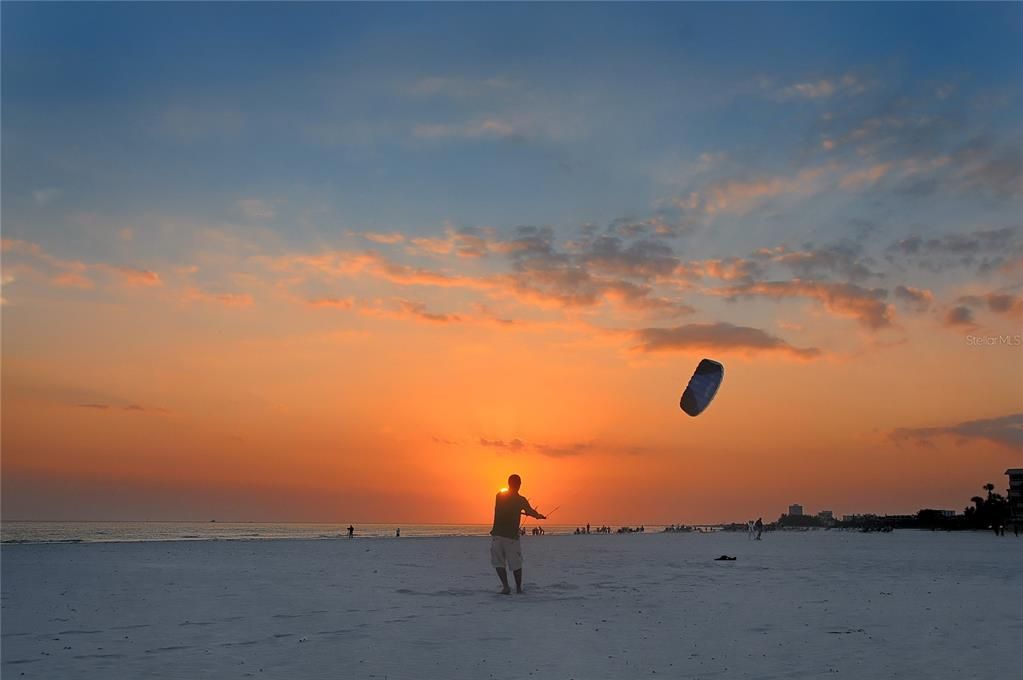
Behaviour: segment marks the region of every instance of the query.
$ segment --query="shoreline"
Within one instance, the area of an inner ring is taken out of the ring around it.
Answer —
[[[78,538],[43,540],[39,539],[0,539],[0,546],[52,545],[87,545],[197,543],[321,542],[336,541],[406,541],[463,538],[490,538],[489,532],[484,533],[412,534],[399,536],[389,535],[356,535],[350,539],[346,534],[315,536],[195,536],[135,538]],[[955,530],[912,528],[901,528],[886,532],[865,532],[857,528],[782,528],[765,532],[765,537],[761,542],[770,540],[769,536],[778,535],[835,533],[840,534],[874,534],[883,533],[887,535],[915,533],[924,534],[988,535],[993,533],[990,529],[963,529]],[[707,536],[716,534],[744,536],[744,532],[717,529],[701,531],[677,532],[662,530],[640,532],[575,534],[570,531],[560,532],[552,531],[540,536],[524,535],[522,540],[538,540],[570,537],[576,539],[586,536],[610,537],[671,535],[676,536]],[[1017,538],[1008,533],[1004,538]]]

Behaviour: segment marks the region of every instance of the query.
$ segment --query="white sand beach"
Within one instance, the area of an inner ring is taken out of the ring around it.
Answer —
[[[831,674],[847,678],[1007,678],[1018,665],[1023,629],[1023,539],[988,534],[900,531],[890,534],[821,532],[768,534],[762,542],[749,542],[744,534],[526,537],[526,594],[501,596],[488,561],[489,539],[468,537],[334,540],[278,540],[2,546],[2,678],[440,678],[816,678]],[[713,561],[721,553],[738,557],[734,562]]]

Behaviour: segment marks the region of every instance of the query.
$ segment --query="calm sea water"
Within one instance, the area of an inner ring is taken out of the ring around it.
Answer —
[[[167,522],[47,522],[5,521],[0,524],[0,539],[4,543],[70,543],[201,540],[315,539],[330,539],[345,538],[347,524],[297,523]],[[453,525],[433,524],[355,524],[356,538],[395,538],[395,529],[401,528],[401,537],[484,536],[489,533],[490,525],[474,524]],[[571,534],[576,527],[544,524],[546,534]],[[660,532],[663,527],[647,525],[646,532]]]

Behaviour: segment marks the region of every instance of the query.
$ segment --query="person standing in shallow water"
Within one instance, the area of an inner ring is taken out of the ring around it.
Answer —
[[[491,548],[491,561],[502,584],[501,594],[507,594],[511,592],[507,576],[506,565],[512,569],[518,594],[523,593],[522,584],[522,557],[520,540],[520,519],[523,514],[541,520],[547,518],[531,507],[527,499],[519,494],[522,479],[516,474],[512,474],[508,479],[508,487],[498,493],[495,500],[494,523],[491,532],[492,539]]]
[[[347,529],[347,534],[349,539],[353,538],[354,532],[354,526],[350,525]]]

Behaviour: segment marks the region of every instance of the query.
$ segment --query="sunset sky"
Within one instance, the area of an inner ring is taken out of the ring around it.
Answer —
[[[962,509],[988,480],[1004,490],[1006,467],[1023,465],[1023,5],[638,5],[2,4],[2,509],[4,519],[164,519],[373,522],[489,522],[495,490],[515,471],[541,512],[560,504],[557,523],[699,523],[776,517],[796,501],[810,511],[901,513],[929,507]],[[714,404],[695,420],[678,409],[681,390],[703,356],[723,362],[726,378]]]

